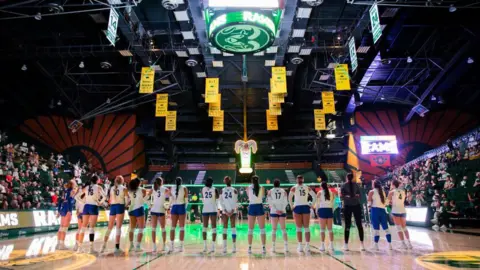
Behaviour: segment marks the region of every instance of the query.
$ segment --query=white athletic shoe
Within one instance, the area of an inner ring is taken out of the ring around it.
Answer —
[[[75,243],[74,248],[73,246],[73,251],[78,251],[79,245],[78,247],[78,243]]]
[[[157,253],[157,248],[156,244],[153,244],[153,247],[152,251],[153,253]]]
[[[88,253],[91,254],[96,254],[98,253],[94,250],[93,246],[90,246],[88,250]]]
[[[441,229],[444,233],[448,228],[444,225],[443,224],[440,228],[440,231]]]
[[[431,219],[431,221],[433,224],[437,224],[438,223],[438,219]]]
[[[266,248],[264,245],[262,248],[262,254],[265,255],[267,253]]]
[[[389,243],[388,246],[389,246],[389,250],[393,250],[393,247],[391,243]]]
[[[304,249],[305,253],[310,253],[310,245],[308,244],[306,244]]]
[[[236,253],[236,245],[234,242],[232,249],[232,253]]]
[[[288,249],[288,244],[286,243],[284,243],[284,252],[285,254],[289,252]]]
[[[343,247],[344,252],[345,251],[349,251],[349,249],[348,244],[345,243]]]
[[[401,247],[403,249],[408,249],[408,247],[406,243],[404,242],[402,242]]]
[[[252,254],[252,250],[251,246],[249,247],[248,248],[248,253],[249,255]]]
[[[104,244],[106,243],[102,244],[102,246],[100,250],[100,253],[104,253],[106,248],[106,244]]]
[[[332,242],[330,242],[329,246],[329,250],[333,252],[334,250],[334,246]]]
[[[274,253],[276,252],[276,249],[275,244],[276,243],[272,242],[271,252]]]
[[[297,252],[299,253],[303,253],[303,250],[302,245],[300,242],[297,246]]]
[[[133,252],[135,248],[133,243],[131,243],[129,247],[129,252]]]
[[[432,229],[436,231],[439,231],[440,227],[438,225],[434,225],[433,227],[432,225]]]
[[[141,245],[137,245],[136,249],[135,247],[135,252],[141,252],[144,250],[139,246]]]
[[[374,243],[372,247],[372,250],[377,251],[379,251],[379,248],[378,243]]]
[[[213,241],[211,248],[210,253],[215,253],[216,247],[215,248],[215,244]]]
[[[407,244],[408,249],[413,249],[413,247],[411,243],[409,241]]]
[[[178,250],[180,251],[178,252],[184,252],[184,245],[182,244],[180,245]]]
[[[114,251],[114,255],[117,256],[123,254],[123,250],[115,248]]]
[[[318,249],[322,252],[326,251],[325,250],[325,243],[322,242],[320,248]]]
[[[223,246],[222,252],[223,254],[227,254],[227,246]]]
[[[163,252],[167,251],[167,249],[165,244],[166,243],[162,244],[162,248],[161,251]]]
[[[360,246],[360,250],[363,251],[367,250],[366,249],[363,242],[361,242]]]

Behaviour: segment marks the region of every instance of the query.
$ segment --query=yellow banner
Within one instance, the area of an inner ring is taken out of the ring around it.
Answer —
[[[315,109],[314,112],[314,120],[315,130],[326,130],[326,124],[325,115],[322,109]]]
[[[334,70],[335,79],[336,83],[336,90],[351,90],[348,66],[347,64],[337,64]]]
[[[268,95],[269,103],[284,103],[284,99],[285,95],[282,93],[273,93],[269,92]]]
[[[279,107],[270,107],[268,111],[269,114],[273,116],[276,116],[281,115],[281,107],[277,106]],[[277,103],[276,105],[278,105]]]
[[[153,93],[154,85],[155,70],[153,68],[149,67],[142,67],[141,78],[140,84],[139,93]]]
[[[283,94],[287,93],[287,89],[286,78],[285,76],[285,80],[276,80],[273,78],[270,79],[270,84],[272,94],[273,93],[279,94]]]
[[[222,110],[220,110],[219,115],[215,117],[213,117],[213,131],[220,132],[224,131],[224,111]]]
[[[279,66],[281,67],[272,67],[272,78],[275,75],[282,75],[286,76],[286,68],[283,66]]]
[[[168,107],[168,94],[157,94],[156,97],[156,105],[155,116],[158,117],[164,117],[167,115]]]
[[[326,91],[321,93],[322,96],[323,110],[325,114],[331,114],[335,113],[335,104],[334,95],[333,91]]]
[[[270,110],[266,110],[266,114],[267,130],[278,130],[278,119],[276,115],[271,115]]]
[[[205,102],[208,103],[213,103],[217,102],[218,98],[219,86],[219,79],[217,78],[206,78],[205,85]]]
[[[167,113],[165,123],[165,130],[168,131],[175,131],[176,129],[176,125],[177,111],[167,111]]]
[[[217,102],[213,103],[209,103],[209,107],[208,114],[209,117],[218,117],[220,116],[221,106],[221,94],[217,94],[218,98]]]

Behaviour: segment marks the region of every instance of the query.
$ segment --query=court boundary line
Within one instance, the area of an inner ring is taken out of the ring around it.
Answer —
[[[326,255],[341,263],[347,267],[353,270],[357,270],[356,268],[349,264],[339,259],[332,255],[328,252],[322,252],[323,255]],[[319,248],[313,245],[309,245],[312,247],[318,250],[320,250]]]

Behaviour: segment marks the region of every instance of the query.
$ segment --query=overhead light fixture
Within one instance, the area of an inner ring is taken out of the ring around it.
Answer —
[[[240,168],[239,171],[239,173],[244,174],[249,174],[253,172],[253,169],[251,168]]]
[[[327,67],[327,69],[334,69],[336,67],[337,63],[329,63]]]
[[[290,45],[288,48],[288,53],[298,53],[300,50],[300,45]]]
[[[79,64],[79,68],[82,68],[82,70],[85,66],[83,61],[82,60]]]
[[[214,67],[223,67],[223,61],[212,61],[213,68]]]
[[[221,54],[221,51],[214,47],[210,47],[210,50],[211,54]]]
[[[445,101],[440,95],[438,98],[438,103],[440,104],[444,104],[445,102]]]
[[[431,97],[431,101],[436,101],[437,99],[433,94]]]
[[[204,72],[197,72],[196,74],[198,78],[206,78],[206,73]]]
[[[275,66],[275,62],[277,61],[273,60],[265,60],[265,66]]]
[[[112,103],[111,102],[110,98],[107,98],[106,103],[108,104]]]
[[[24,64],[21,68],[22,71],[27,71],[27,69],[28,69],[26,64]]]
[[[341,40],[342,38],[339,34],[337,37],[337,40]]]
[[[329,80],[330,76],[329,74],[322,74],[321,76],[320,74],[319,80],[321,81],[325,81]]]
[[[318,6],[322,4],[323,4],[324,0],[302,0],[302,2],[306,2],[308,5],[313,6]]]
[[[42,20],[42,16],[40,12],[38,12],[34,17],[35,19],[39,21]]]
[[[59,106],[63,105],[62,104],[61,100],[58,100],[57,105]]]
[[[407,63],[412,63],[413,61],[413,60],[409,55],[407,58]]]
[[[255,56],[264,56],[264,51],[261,51],[259,52],[252,54]]]
[[[174,11],[174,14],[177,21],[188,21],[190,20],[188,15],[187,10],[183,10],[185,11]]]
[[[123,56],[126,57],[130,57],[134,55],[128,50],[119,50],[118,52]]]
[[[298,8],[297,13],[297,18],[309,18],[312,10],[312,8]]]
[[[275,150],[275,147],[272,143],[271,150]]]
[[[193,31],[181,31],[181,33],[184,39],[186,40],[190,40],[195,39],[195,35],[194,35]]]
[[[472,57],[468,57],[467,62],[469,64],[470,64],[474,63],[474,59]]]
[[[312,48],[304,48],[300,50],[299,55],[310,55],[312,50]]]
[[[112,64],[107,61],[102,61],[101,63],[100,61],[100,66],[101,68],[106,70],[111,68],[112,66]]]
[[[385,98],[383,94],[380,99],[383,100],[385,100]]]
[[[176,53],[178,57],[188,57],[188,55],[186,51],[175,51],[175,53]]]
[[[208,7],[229,8],[279,8],[279,1],[277,0],[223,0],[210,0],[206,3],[208,3]]]
[[[278,47],[276,46],[272,46],[266,49],[266,53],[277,53],[278,49]]]
[[[199,55],[200,53],[199,49],[195,47],[196,48],[188,48],[188,51],[190,55]]]
[[[171,81],[168,79],[161,79],[160,82],[162,85],[167,85],[171,84]]]
[[[326,133],[326,138],[329,139],[333,139],[337,136],[336,135],[332,133],[328,133],[327,135]]]
[[[296,65],[300,64],[304,61],[301,57],[295,56],[290,59],[291,63]]]
[[[187,66],[192,67],[196,66],[198,63],[198,61],[197,60],[193,58],[190,58],[185,61],[185,62]]]
[[[177,0],[162,0],[162,5],[165,9],[169,10],[173,10],[177,8],[178,8],[179,4]]]
[[[357,49],[357,53],[367,53],[370,47],[371,46],[359,46]]]
[[[156,71],[162,71],[162,67],[161,69],[160,65],[152,65],[151,68],[152,68]]]
[[[286,73],[287,76],[292,76],[293,72],[292,70],[287,70]]]
[[[304,37],[306,29],[293,29],[292,37],[295,38],[300,38]]]
[[[449,12],[453,12],[452,13],[456,11],[457,9],[452,3],[449,8]]]
[[[217,152],[219,149],[220,151],[220,148],[218,144],[216,147]]]
[[[228,57],[234,56],[235,55],[230,53],[224,52],[223,51],[223,56]]]
[[[321,100],[313,100],[312,104],[315,105],[320,105],[321,104]]]

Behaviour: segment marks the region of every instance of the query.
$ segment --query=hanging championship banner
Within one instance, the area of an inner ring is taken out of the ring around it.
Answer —
[[[270,110],[266,110],[266,114],[267,130],[278,130],[278,119],[276,115],[271,115]]]
[[[155,116],[158,117],[164,117],[167,115],[168,107],[168,94],[157,94],[156,97],[156,105]]]
[[[209,117],[216,117],[220,116],[221,106],[221,94],[217,94],[218,99],[217,102],[213,103],[209,103],[209,107],[208,114]]]
[[[326,130],[326,124],[325,115],[322,109],[315,109],[314,112],[314,120],[315,130]]]
[[[208,103],[214,103],[218,101],[219,84],[219,79],[217,78],[206,78],[205,89],[205,102]]]
[[[272,78],[275,75],[281,75],[286,76],[286,68],[283,66],[279,66],[281,67],[272,67]]]
[[[279,103],[269,103],[269,108],[271,116],[272,115],[281,115],[281,104]]]
[[[224,131],[224,111],[222,110],[220,110],[218,116],[213,117],[213,131],[222,132]]]
[[[153,93],[154,85],[155,70],[153,68],[149,67],[142,67],[140,84],[139,93]]]
[[[351,90],[350,81],[348,70],[348,65],[346,64],[337,64],[335,67],[334,72],[336,84],[336,90]]]
[[[165,123],[166,124],[165,129],[167,131],[175,131],[176,129],[176,125],[177,111],[167,111],[167,113]]]
[[[323,108],[323,112],[326,114],[331,114],[335,113],[335,104],[334,95],[333,91],[326,91],[321,93],[322,97]]]
[[[285,95],[282,93],[273,93],[269,92],[268,95],[269,103],[284,103],[284,99]]]
[[[270,84],[271,84],[271,92],[274,93],[285,93],[287,92],[286,71],[285,67],[272,67],[272,76]]]

